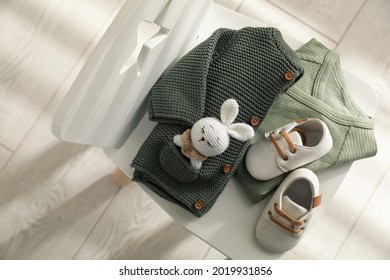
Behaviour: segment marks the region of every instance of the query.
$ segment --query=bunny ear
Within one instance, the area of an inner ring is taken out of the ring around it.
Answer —
[[[240,141],[245,141],[249,140],[254,137],[254,131],[252,127],[244,123],[237,123],[230,125],[228,129],[228,132],[230,136]]]
[[[222,124],[228,125],[232,124],[234,120],[238,114],[239,110],[239,106],[235,99],[228,99],[222,104],[220,112]]]
[[[240,141],[245,141],[249,140],[254,137],[254,131],[252,127],[244,123],[237,123],[233,124],[234,120],[238,114],[239,110],[239,106],[235,99],[228,99],[222,104],[221,109],[221,120],[227,129],[229,135],[234,138]]]

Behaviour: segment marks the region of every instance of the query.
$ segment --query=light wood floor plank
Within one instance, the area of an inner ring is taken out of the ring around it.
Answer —
[[[5,147],[0,144],[0,173],[12,155],[12,151],[11,151]]]
[[[330,0],[268,0],[301,21],[310,26],[314,29],[327,36],[336,42],[340,41],[362,6],[366,0],[354,0],[353,4],[348,0],[328,1]]]
[[[95,1],[37,1],[2,1],[0,11],[1,29],[2,33],[0,58],[4,63],[0,64],[1,93],[0,98],[4,98],[5,102],[0,101],[0,137],[7,147],[16,148],[7,165],[0,173],[0,223],[2,227],[0,233],[0,258],[9,259],[63,259],[72,258],[118,189],[110,180],[110,171],[114,167],[100,149],[72,144],[62,143],[51,134],[51,123],[56,110],[81,68],[86,57],[99,37],[110,22],[122,1],[99,0]]]
[[[171,219],[136,183],[132,183],[129,187],[123,187],[116,196],[83,246],[75,257],[77,259],[201,259],[205,258],[210,248],[206,243],[193,235]]]
[[[217,250],[211,247],[204,259],[207,260],[226,260],[229,258]]]
[[[390,101],[389,97],[390,93],[390,59],[389,55],[390,51],[390,32],[389,28],[390,20],[389,16],[390,8],[390,2],[385,0],[369,0],[348,32],[343,40],[337,48],[337,50],[342,56],[342,62],[345,67],[369,82],[379,95],[380,100],[379,105],[386,113],[390,113],[389,105]]]
[[[236,11],[240,6],[244,0],[214,0],[214,2],[225,7],[234,11]]]
[[[34,0],[30,1],[10,0],[0,1],[0,124],[0,131],[5,132],[0,134],[0,142],[13,151],[16,149],[62,82],[69,72],[84,53],[96,35],[102,31],[107,24],[107,20],[113,10],[117,9],[117,5],[125,0],[78,1],[74,0],[65,1],[57,0]]]
[[[352,201],[347,204],[348,208],[352,207],[356,213],[360,214],[354,222],[336,258],[362,258],[372,259],[389,258],[390,235],[385,233],[390,231],[390,221],[382,217],[381,222],[378,215],[390,212],[390,204],[383,201],[389,195],[386,191],[389,184],[388,175],[384,166],[389,166],[390,150],[389,144],[390,138],[389,126],[390,122],[389,118],[390,110],[390,59],[388,55],[390,51],[390,32],[388,28],[389,20],[390,3],[385,0],[368,0],[364,7],[354,23],[337,49],[342,54],[344,64],[370,83],[376,91],[379,97],[378,111],[376,115],[376,135],[378,143],[378,154],[376,158],[364,165],[359,166],[358,172],[351,174],[355,184],[350,184],[350,191],[344,196],[362,196],[366,189],[373,189],[371,195],[366,194],[366,203],[358,203]],[[381,230],[379,242],[374,241],[376,230]],[[386,178],[378,183],[377,179],[380,174]],[[361,239],[364,235],[368,238],[367,243]],[[365,223],[372,218],[372,223]],[[375,226],[375,221],[381,223]]]
[[[0,258],[9,259],[67,259],[72,258],[118,189],[111,180],[110,173],[113,165],[99,148],[63,143],[52,136],[50,130],[53,113],[66,92],[59,92],[56,97],[31,130],[28,135],[0,175],[1,179],[0,192],[0,222],[2,226],[0,234]]]
[[[375,191],[351,232],[337,255],[337,259],[375,259],[390,260],[390,222],[387,216],[390,210],[388,200],[390,196],[390,190],[388,186],[390,185],[390,169],[386,174],[381,183]]]
[[[305,42],[309,41],[312,38],[316,38],[329,48],[333,49],[336,45],[336,42],[329,37],[325,36],[315,30],[284,11],[280,9],[266,0],[245,0],[237,12],[254,19],[268,26],[272,26],[278,28],[282,33],[287,34],[291,37],[295,38],[300,41]]]

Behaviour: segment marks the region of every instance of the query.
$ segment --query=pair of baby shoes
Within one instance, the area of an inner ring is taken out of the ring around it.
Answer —
[[[255,178],[261,180],[268,180],[287,172],[292,171],[283,181],[273,195],[263,212],[256,226],[256,237],[261,246],[269,251],[278,253],[293,249],[307,232],[310,225],[313,210],[321,204],[321,195],[319,191],[319,182],[317,176],[311,170],[299,167],[318,159],[328,153],[333,145],[332,137],[325,123],[318,119],[301,119],[265,134],[265,138],[261,139],[249,148],[246,158],[246,166],[249,173]]]

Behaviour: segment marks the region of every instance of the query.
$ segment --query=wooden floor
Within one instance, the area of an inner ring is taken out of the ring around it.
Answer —
[[[111,173],[114,167],[99,148],[59,142],[51,133],[51,122],[55,112],[94,46],[126,0],[34,0],[28,1],[0,0],[0,259],[225,259],[223,255],[178,225],[153,202],[137,185],[120,188],[112,182]],[[269,25],[277,27],[284,33],[304,41],[315,37],[341,54],[342,65],[370,83],[377,93],[380,99],[376,118],[377,156],[355,162],[339,190],[321,218],[297,247],[283,256],[287,259],[390,259],[390,170],[390,132],[388,128],[390,124],[390,2],[386,0],[358,0],[354,1],[342,0],[323,1],[279,0],[218,0],[222,5]]]

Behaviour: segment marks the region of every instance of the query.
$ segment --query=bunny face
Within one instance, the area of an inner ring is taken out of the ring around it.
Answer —
[[[186,130],[182,135],[175,135],[173,141],[177,146],[182,147],[181,151],[186,157],[190,158],[191,164],[195,169],[200,169],[203,161],[207,159],[207,157],[214,156],[221,154],[227,149],[230,143],[230,136],[240,141],[246,141],[251,139],[254,135],[254,129],[245,123],[233,123],[234,119],[237,117],[239,109],[237,102],[233,99],[228,99],[221,105],[220,116],[221,120],[213,117],[209,117],[203,118],[196,122],[191,129]],[[189,130],[190,135],[187,135]]]
[[[228,148],[230,142],[228,133],[225,126],[217,119],[212,117],[208,117],[198,120],[193,126],[191,130],[191,137],[193,145],[198,152],[207,157],[214,156],[221,154]]]

